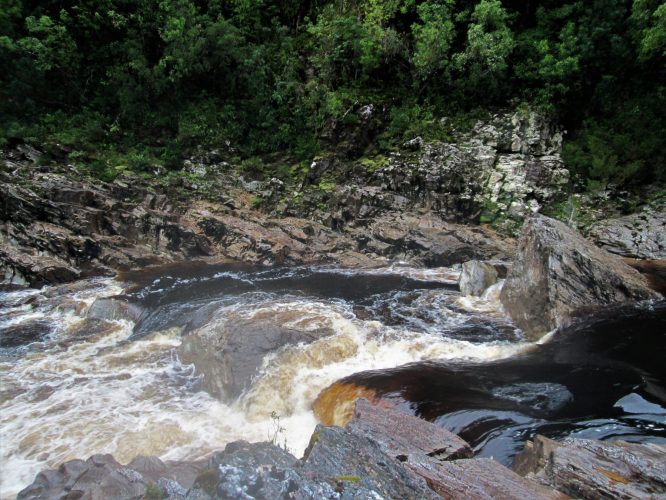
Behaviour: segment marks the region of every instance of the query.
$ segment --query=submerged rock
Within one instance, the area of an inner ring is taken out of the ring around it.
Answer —
[[[127,297],[119,296],[114,297],[109,297],[97,298],[90,307],[87,314],[87,319],[92,319],[116,321],[123,320],[138,322],[143,312],[140,306],[129,301]]]
[[[325,329],[311,331],[288,328],[267,320],[227,320],[208,323],[185,336],[178,352],[182,362],[194,364],[197,372],[203,376],[202,384],[204,389],[215,397],[225,401],[238,397],[250,384],[253,378],[258,372],[266,355],[283,347],[300,343],[308,343],[333,332]]]
[[[501,302],[514,321],[524,332],[528,338],[535,340],[569,320],[573,312],[582,307],[615,304],[640,300],[659,298],[659,294],[650,289],[645,279],[636,271],[625,264],[622,259],[598,248],[561,222],[541,215],[536,215],[525,223],[518,245],[518,250],[512,267],[501,292]]]
[[[604,498],[614,499],[637,498],[666,498],[666,447],[653,444],[638,444],[621,441],[609,442],[568,438],[559,443],[538,434],[532,442],[528,441],[524,449],[515,459],[513,468],[520,474],[577,498],[591,499]]]
[[[497,282],[498,278],[498,273],[494,266],[480,261],[469,261],[463,263],[459,283],[460,292],[464,295],[480,296],[490,286]]]

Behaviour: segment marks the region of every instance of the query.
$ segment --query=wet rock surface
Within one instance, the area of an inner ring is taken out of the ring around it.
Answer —
[[[522,231],[515,260],[501,292],[501,302],[514,321],[525,333],[528,338],[536,339],[568,321],[576,310],[588,306],[597,306],[660,298],[659,294],[650,289],[646,280],[636,271],[625,264],[620,258],[594,246],[573,230],[562,223],[544,216],[534,216],[526,222]]]
[[[202,387],[213,396],[225,401],[238,397],[250,384],[253,378],[258,372],[266,355],[283,347],[300,343],[309,343],[323,336],[330,335],[332,331],[324,330],[311,331],[288,328],[270,321],[246,321],[242,320],[224,321],[208,325],[187,334],[178,350],[179,355],[184,363],[192,363],[202,378]]]
[[[576,498],[594,499],[599,498],[619,499],[630,498],[663,498],[666,494],[666,447],[654,444],[639,444],[622,441],[607,442],[569,438],[559,442],[537,435],[533,441],[528,441],[524,450],[515,460],[514,468],[519,474],[559,490]]]
[[[158,498],[204,500],[230,498],[267,499],[438,498],[472,497],[477,498],[568,498],[539,480],[522,477],[491,459],[460,458],[472,454],[469,446],[458,437],[425,421],[398,410],[360,400],[356,405],[354,419],[346,428],[317,426],[302,460],[274,444],[239,441],[228,444],[223,451],[215,453],[206,461],[184,462],[164,462],[154,457],[138,457],[124,467],[109,455],[95,455],[86,461],[76,460],[66,462],[57,469],[41,472],[32,484],[19,493],[18,500],[53,498]],[[650,478],[661,466],[654,456],[651,463]],[[410,442],[411,430],[417,431]]]
[[[463,263],[459,283],[460,292],[464,295],[480,296],[490,286],[497,282],[498,278],[498,273],[494,266],[483,262],[475,261],[468,261]]]
[[[159,492],[164,499],[168,493],[168,498],[181,498],[192,485],[198,472],[205,467],[205,462],[163,462],[155,457],[138,457],[125,466],[120,464],[110,455],[95,455],[86,460],[74,460],[66,462],[57,469],[47,470],[38,474],[34,482],[18,494],[18,500],[62,498],[99,498],[136,499],[145,498],[151,493]]]

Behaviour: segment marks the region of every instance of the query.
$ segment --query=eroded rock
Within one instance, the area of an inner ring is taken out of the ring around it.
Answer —
[[[503,305],[514,321],[530,339],[537,339],[553,329],[566,323],[574,311],[585,306],[608,305],[662,297],[650,288],[641,274],[628,266],[621,259],[598,248],[561,222],[537,214],[526,222],[522,231],[515,260],[505,282],[500,296]]]
[[[228,320],[223,319],[206,324],[186,336],[178,350],[181,361],[194,364],[197,372],[203,376],[202,385],[205,390],[215,397],[225,401],[238,397],[250,384],[253,378],[257,374],[265,356],[283,347],[300,343],[308,343],[333,332],[325,329],[311,331],[288,328],[267,320]]]
[[[559,442],[537,435],[532,443],[528,441],[524,449],[515,459],[514,468],[519,474],[542,483],[577,498],[591,499],[604,498],[615,499],[638,498],[664,498],[666,494],[666,448],[655,444],[640,444],[617,441],[611,442],[569,438]]]

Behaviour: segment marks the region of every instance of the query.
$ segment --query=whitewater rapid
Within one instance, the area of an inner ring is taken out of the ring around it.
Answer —
[[[304,291],[297,280],[319,271],[300,268],[292,271],[218,271],[193,281],[228,279],[236,286],[253,284],[253,289],[210,291],[190,303],[214,305],[214,320],[236,317],[249,321],[269,318],[276,323],[291,329],[333,332],[310,343],[286,347],[265,357],[259,373],[247,391],[234,401],[221,402],[200,389],[200,373],[180,361],[176,351],[181,342],[182,325],[160,328],[137,335],[134,320],[94,321],[85,318],[94,299],[122,294],[128,284],[108,278],[87,280],[75,286],[0,293],[0,330],[10,335],[13,328],[34,324],[48,324],[48,333],[28,345],[0,349],[0,428],[1,498],[10,498],[32,481],[39,471],[74,458],[84,458],[97,453],[110,453],[123,464],[140,455],[156,455],[165,460],[201,458],[235,440],[276,441],[300,457],[317,423],[310,407],[321,390],[337,380],[360,370],[389,368],[422,360],[462,360],[489,361],[513,356],[532,347],[528,342],[489,334],[487,339],[466,340],[450,334],[471,321],[507,321],[497,299],[500,285],[490,288],[482,298],[463,298],[453,289],[458,271],[448,268],[423,270],[400,266],[361,271],[326,269],[321,280],[370,277],[409,280],[410,286],[403,290],[368,291],[361,301],[314,293],[311,286]],[[182,277],[173,280],[155,279],[136,296],[158,296],[175,287],[193,284]],[[283,288],[263,290],[262,282],[278,279]],[[431,287],[420,289],[418,282],[429,283]]]

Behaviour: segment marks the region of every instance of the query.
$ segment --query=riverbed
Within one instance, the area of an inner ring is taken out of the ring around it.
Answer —
[[[380,268],[350,270],[333,267],[260,268],[241,265],[174,265],[40,289],[6,289],[0,293],[0,428],[1,498],[10,498],[32,481],[38,471],[74,458],[85,458],[96,453],[110,453],[123,464],[138,455],[156,455],[165,460],[202,458],[233,440],[276,441],[300,457],[317,422],[311,406],[321,391],[340,379],[370,388],[382,398],[456,432],[473,443],[476,453],[508,463],[522,443],[537,431],[549,435],[666,442],[666,376],[660,362],[665,356],[666,311],[662,305],[648,304],[598,314],[570,331],[535,343],[527,342],[503,312],[498,299],[501,282],[478,298],[461,297],[456,285],[459,271],[454,268],[422,269],[396,263]],[[202,373],[178,355],[184,337],[206,328],[238,324],[273,324],[309,334],[313,341],[286,346],[267,355],[237,396],[225,399],[206,391]],[[100,298],[117,296],[132,306],[125,315],[90,316],[91,306]]]

